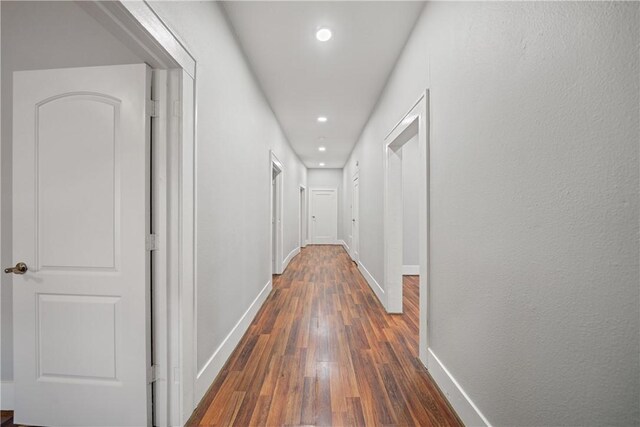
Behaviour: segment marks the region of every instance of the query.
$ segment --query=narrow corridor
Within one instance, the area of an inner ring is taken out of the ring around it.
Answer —
[[[404,277],[404,315],[388,315],[347,254],[341,246],[308,246],[293,260],[282,276],[276,276],[271,294],[240,343],[194,413],[188,425],[236,425],[240,426],[319,425],[345,426],[350,425],[461,425],[417,357],[418,339],[418,285],[416,277]]]

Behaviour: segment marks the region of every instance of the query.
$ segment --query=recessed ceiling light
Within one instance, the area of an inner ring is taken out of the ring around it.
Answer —
[[[322,146],[321,146],[317,148],[319,149],[318,150],[322,152],[326,151],[326,147]]]
[[[322,123],[327,122],[327,117],[321,116],[317,118],[318,123],[319,122],[323,122]]]
[[[319,164],[320,167],[324,167],[325,165],[326,164],[322,162],[320,163]]]
[[[332,33],[330,29],[326,28],[320,28],[316,33],[316,37],[319,41],[323,42],[327,41],[332,38]]]

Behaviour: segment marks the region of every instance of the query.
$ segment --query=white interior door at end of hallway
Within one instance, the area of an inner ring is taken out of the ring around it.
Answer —
[[[337,244],[337,189],[311,189],[311,203],[310,207],[311,219],[311,239],[314,244]]]
[[[359,262],[359,178],[360,177],[356,176],[353,181],[352,202],[352,234],[351,232],[352,238],[351,244],[352,256],[353,261]]]
[[[141,426],[150,424],[151,390],[147,376],[150,359],[150,257],[145,245],[150,219],[150,119],[145,108],[150,99],[151,69],[144,64],[15,72],[14,79],[13,191],[13,233],[14,261],[27,263],[28,271],[14,276],[15,380],[15,422],[28,425]]]

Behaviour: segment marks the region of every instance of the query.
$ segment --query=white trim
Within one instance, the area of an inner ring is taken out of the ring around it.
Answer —
[[[13,382],[11,382],[11,386],[8,385],[10,381],[0,381],[0,410],[13,410]],[[0,281],[0,288],[3,288],[12,285],[5,277],[5,280]],[[2,340],[7,338],[2,334],[0,329],[0,348],[2,348]],[[0,320],[2,317],[1,312],[2,298],[0,298]],[[2,212],[2,197],[0,197],[0,212]],[[0,63],[0,83],[1,81],[1,70],[2,68]],[[0,354],[0,366],[2,361],[1,352]],[[0,117],[2,117],[1,110],[1,102],[0,105]],[[0,216],[0,225],[1,223],[1,214]],[[0,128],[1,126],[1,119],[0,121]],[[0,174],[2,171],[0,167]],[[1,22],[1,16],[0,18],[0,24]],[[0,130],[0,136],[1,134],[1,128]],[[11,370],[13,371],[13,365]],[[1,254],[0,259],[2,259]],[[2,289],[0,291],[2,294]]]
[[[212,383],[221,370],[251,324],[253,320],[271,292],[272,286],[271,280],[269,280],[231,330],[206,363],[199,371],[197,375],[195,391],[195,397],[198,402],[203,398]]]
[[[350,249],[346,242],[343,240],[338,240],[338,243],[342,245],[350,256],[351,256],[350,251]]]
[[[365,279],[380,301],[382,303],[385,299],[385,292],[383,288],[382,288],[371,274],[361,262],[357,263],[359,271],[360,271]]]
[[[328,191],[336,191],[339,189],[336,187],[310,187],[309,190],[313,190]]]
[[[146,0],[133,2],[127,1],[89,2],[82,1],[78,2],[94,19],[123,42],[138,55],[144,58],[152,68],[171,69],[177,68],[184,69],[191,78],[195,78],[196,66],[196,60],[177,36],[157,14]]]
[[[359,167],[360,166],[356,165],[356,170],[352,176],[351,185],[351,214],[352,220],[349,222],[351,234],[349,237],[353,251],[349,251],[350,256],[354,262],[359,262],[360,242],[360,213],[360,190],[359,171]],[[355,184],[356,180],[358,183],[358,198],[357,202],[358,208],[358,218],[355,218],[354,211],[354,205],[356,201],[354,196]],[[355,224],[357,224],[358,237],[358,241],[354,243],[354,232]]]
[[[432,377],[464,424],[468,426],[492,426],[487,419],[456,380],[433,352],[430,347],[428,350],[428,361],[429,371]]]
[[[418,234],[419,246],[419,336],[419,358],[426,366],[429,331],[429,271],[430,267],[429,230],[430,224],[429,191],[430,187],[429,174],[430,115],[429,106],[429,90],[427,89],[387,135],[383,149],[384,168],[383,185],[384,275],[384,288],[386,292],[385,307],[388,313],[402,313],[403,308],[402,275],[403,270],[402,255],[402,192],[398,190],[402,187],[402,161],[400,148],[414,136],[418,135],[419,161],[419,198],[418,202],[419,212]]]
[[[296,255],[300,253],[301,249],[300,247],[296,247],[289,253],[282,263],[281,271],[284,272],[288,266],[290,262]]]
[[[284,178],[283,180],[284,169],[282,162],[278,159],[273,150],[269,150],[270,163],[269,170],[270,202],[269,206],[270,218],[270,258],[272,274],[282,274],[284,237],[283,235],[284,215],[284,188]],[[274,197],[277,202],[276,208],[275,231],[276,236],[273,235],[274,222],[273,209]],[[276,178],[276,195],[273,191],[273,170],[278,171]],[[275,254],[273,253],[274,241],[273,243],[274,236],[276,240]]]
[[[0,381],[0,410],[14,410],[14,381]]]
[[[171,325],[168,314],[169,301],[168,264],[168,246],[166,242],[168,235],[168,188],[167,181],[168,147],[170,139],[169,122],[174,119],[169,113],[169,105],[173,105],[178,97],[172,97],[173,92],[169,90],[170,72],[163,69],[153,70],[152,91],[152,99],[158,102],[158,114],[152,120],[151,160],[152,204],[151,208],[152,216],[152,231],[157,237],[159,241],[158,247],[150,254],[153,261],[151,274],[152,286],[152,316],[153,332],[152,341],[157,380],[154,385],[154,403],[153,407],[155,424],[159,426],[166,426],[171,425],[171,407],[170,394],[171,384],[169,380],[171,373],[172,354],[170,348]]]
[[[306,247],[307,243],[307,238],[303,239],[303,234],[306,238],[308,235],[308,223],[307,219],[308,203],[308,194],[306,185],[299,184],[299,193],[304,195],[301,201],[304,209],[299,205],[299,241],[301,248]]]
[[[182,102],[180,115],[181,125],[179,129],[180,141],[176,151],[178,162],[176,176],[171,178],[169,182],[178,182],[177,191],[170,195],[170,199],[177,200],[177,211],[172,223],[178,228],[178,236],[176,251],[171,260],[177,270],[177,283],[173,286],[177,288],[178,295],[177,310],[179,318],[179,343],[178,347],[180,366],[177,370],[179,376],[180,398],[180,424],[184,426],[199,402],[194,396],[196,383],[197,351],[197,314],[196,303],[197,299],[196,254],[196,206],[197,202],[195,188],[197,156],[196,145],[196,81],[190,77],[185,70],[181,70],[181,82],[180,91]]]
[[[402,270],[402,274],[405,275],[419,275],[419,270],[420,266],[418,265],[403,265]]]

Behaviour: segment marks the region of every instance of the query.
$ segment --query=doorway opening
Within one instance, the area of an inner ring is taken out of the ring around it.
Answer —
[[[300,184],[300,196],[299,219],[299,228],[300,226],[299,235],[299,246],[301,249],[306,246],[307,242],[307,223],[306,219],[307,215],[306,210],[306,187]]]
[[[283,167],[281,163],[272,151],[270,153],[270,177],[271,181],[270,200],[271,224],[271,255],[272,275],[277,274],[282,274],[283,266],[283,259],[282,250],[283,240],[282,217],[282,189]]]
[[[352,181],[352,205],[351,238],[351,258],[356,264],[359,263],[359,194],[360,186],[359,173],[357,170]]]
[[[403,313],[403,275],[408,272],[418,275],[419,287],[419,357],[423,364],[427,367],[428,331],[428,315],[429,229],[429,147],[428,92],[427,90],[385,138],[384,187],[384,274],[386,295],[385,307],[388,313]],[[405,209],[403,194],[403,174],[415,185],[413,199],[409,205],[413,204],[412,209]],[[403,162],[403,150],[415,160],[414,172],[407,169],[409,164]],[[407,215],[406,219],[416,220],[410,231],[404,229],[405,210]],[[411,257],[411,249],[417,250],[412,262],[417,264],[405,264]],[[411,238],[404,238],[411,233]],[[411,173],[411,177],[407,176],[407,172]]]
[[[403,255],[403,262],[402,273],[405,278],[405,289],[407,281],[406,276],[419,276],[419,253],[418,230],[418,200],[419,196],[418,189],[419,179],[417,175],[419,158],[418,147],[418,136],[417,132],[410,140],[403,145],[401,149],[402,163],[402,196],[403,202],[402,206],[403,212],[403,243],[402,247]]]

